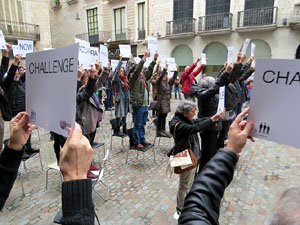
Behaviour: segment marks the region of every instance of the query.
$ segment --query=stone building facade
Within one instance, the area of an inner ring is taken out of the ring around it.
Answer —
[[[208,66],[206,66],[206,72],[212,75],[216,74],[220,67],[227,60],[227,47],[234,46],[234,54],[238,53],[246,38],[250,38],[256,45],[256,58],[276,58],[291,59],[295,58],[296,51],[300,43],[299,39],[300,31],[299,27],[300,5],[300,0],[290,0],[286,1],[280,0],[223,0],[219,1],[215,0],[169,0],[163,1],[155,0],[151,0],[149,20],[150,22],[149,33],[156,35],[159,39],[158,44],[158,48],[161,54],[175,57],[181,71],[186,65],[190,65],[196,57],[200,56],[202,53],[206,53],[208,58]],[[250,48],[248,46],[247,55],[250,56]]]
[[[34,40],[34,51],[40,51],[44,48],[52,47],[50,31],[49,12],[48,1],[37,1],[15,0],[0,0],[0,29],[3,31],[6,41],[11,44],[16,44],[18,39],[30,40]]]

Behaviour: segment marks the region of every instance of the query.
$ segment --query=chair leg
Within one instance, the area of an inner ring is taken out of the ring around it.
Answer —
[[[123,138],[121,138],[121,143],[123,149],[124,147],[124,145]]]
[[[41,156],[40,152],[39,154],[39,158],[42,171],[43,171],[43,166]]]
[[[139,152],[138,150],[137,152],[137,156],[136,156],[138,160]]]
[[[26,175],[27,180],[29,180],[28,177],[28,172],[25,161],[23,161],[23,164]]]
[[[105,154],[107,154],[105,152],[106,148],[105,147],[105,143],[103,146],[103,153],[105,158]]]
[[[155,133],[154,144],[155,145],[156,140],[157,136]]]
[[[154,160],[155,164],[156,162],[155,150],[154,146],[152,149],[153,153]]]
[[[24,186],[21,175],[21,173],[18,173],[18,174],[21,184],[22,191],[23,197],[25,197],[25,193]]]
[[[128,162],[129,151],[130,151],[130,149],[127,150],[126,161],[125,165],[127,165]],[[130,148],[130,147],[129,147]]]
[[[46,190],[48,186],[48,177],[49,167],[46,172]]]
[[[62,174],[59,170],[61,185],[63,181],[63,179]]]
[[[111,133],[110,147],[110,151],[112,154],[112,142],[113,134]]]
[[[109,189],[107,185],[101,180],[100,181],[106,189],[107,194],[107,198],[108,198],[110,190]]]
[[[161,136],[160,138],[159,136],[158,143],[158,147],[160,144]]]
[[[40,137],[39,128],[37,126],[37,131],[39,140],[40,142]]]
[[[95,189],[93,189],[96,194],[106,202],[108,199],[103,198]]]

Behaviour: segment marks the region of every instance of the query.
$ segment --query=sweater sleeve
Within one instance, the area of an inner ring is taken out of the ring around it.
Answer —
[[[204,67],[204,65],[200,65],[197,70],[191,73],[192,74],[194,78],[201,72]]]
[[[5,147],[1,155],[0,156],[0,211],[1,211],[7,199],[14,184],[22,158],[22,156],[24,152],[23,150],[19,151],[14,150],[9,148],[5,145]]]
[[[86,101],[91,97],[94,92],[95,82],[96,84],[96,79],[94,78],[89,77],[89,78],[86,85],[76,94],[76,102],[78,105],[85,101]]]
[[[67,225],[71,224],[74,225],[94,225],[94,219],[95,215],[94,206],[92,198],[92,181],[88,179],[81,180],[77,180],[67,181],[62,183],[62,211],[63,215],[62,220],[62,224]]]
[[[238,160],[238,156],[230,150],[226,149],[220,149],[218,153],[209,161],[200,174],[196,174],[193,185],[185,200],[184,208],[179,219],[179,224],[192,225],[205,225],[203,224],[216,225],[220,223],[218,221],[219,217],[220,205],[225,189],[230,183],[233,177],[234,172],[234,168]]]

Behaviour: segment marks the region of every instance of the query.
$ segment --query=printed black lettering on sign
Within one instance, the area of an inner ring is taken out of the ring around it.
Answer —
[[[90,50],[91,55],[94,56],[98,56],[98,52],[94,50]]]
[[[300,86],[300,73],[298,72],[297,72],[294,74],[293,74],[289,71],[285,72],[279,71],[276,72],[271,70],[268,70],[264,72],[263,76],[263,80],[264,82],[269,84],[273,83],[278,84],[293,85],[298,83]]]
[[[33,50],[32,45],[26,44],[19,44],[19,49],[21,50],[30,51],[28,50]]]

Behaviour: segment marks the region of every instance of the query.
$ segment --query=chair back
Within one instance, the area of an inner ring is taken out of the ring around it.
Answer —
[[[110,119],[110,122],[112,129],[115,129],[117,125],[116,124],[116,119],[112,119],[111,121]]]
[[[105,156],[102,161],[101,166],[103,168],[105,164],[105,162],[107,159],[109,155],[110,149],[108,148],[106,148],[105,152]]]
[[[47,166],[47,167],[52,164],[55,163],[57,163],[56,155],[54,151],[54,147],[53,146],[54,142],[48,142],[44,144],[43,145],[43,149],[44,153]]]

